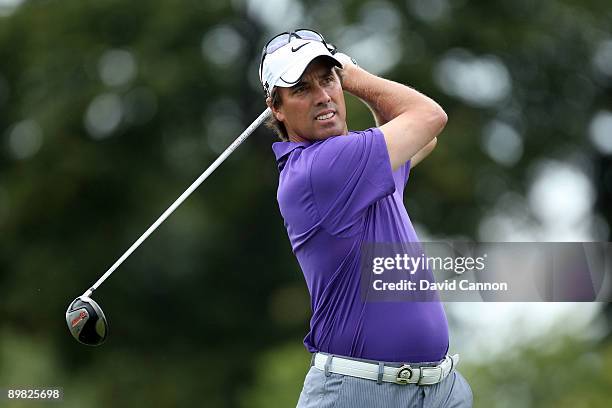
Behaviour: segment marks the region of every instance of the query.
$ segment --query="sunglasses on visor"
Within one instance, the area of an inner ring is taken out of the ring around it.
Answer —
[[[286,45],[290,43],[291,39],[295,37],[297,39],[318,41],[323,43],[333,56],[336,51],[336,47],[332,44],[328,44],[320,33],[309,29],[299,29],[293,31],[280,33],[268,41],[263,48],[261,57],[259,73],[260,79],[262,79],[263,62],[267,54],[271,54]],[[268,95],[267,83],[264,87],[264,92]]]

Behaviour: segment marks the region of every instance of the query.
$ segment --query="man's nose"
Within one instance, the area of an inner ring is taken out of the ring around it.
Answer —
[[[315,102],[317,105],[322,104],[326,104],[330,102],[331,98],[329,94],[325,88],[319,85],[318,84],[315,88]]]

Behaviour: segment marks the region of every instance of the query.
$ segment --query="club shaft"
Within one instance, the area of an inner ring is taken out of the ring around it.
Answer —
[[[89,297],[130,255],[169,217],[191,194],[237,147],[241,144],[270,116],[271,112],[269,108],[263,111],[254,122],[241,133],[238,137],[179,197],[172,204],[128,249],[95,283],[91,288],[86,291],[83,295]]]

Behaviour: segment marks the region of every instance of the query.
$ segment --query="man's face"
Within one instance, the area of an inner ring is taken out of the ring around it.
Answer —
[[[290,140],[298,142],[323,140],[333,136],[348,134],[346,122],[346,110],[344,96],[339,77],[333,68],[328,62],[321,59],[315,59],[309,65],[298,82],[290,88],[277,87],[275,91],[280,93],[281,101],[279,108],[273,108],[276,118],[284,124]]]

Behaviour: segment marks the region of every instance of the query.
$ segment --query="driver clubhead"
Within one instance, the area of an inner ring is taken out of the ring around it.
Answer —
[[[83,344],[91,346],[99,346],[105,342],[108,332],[108,323],[102,310],[98,304],[91,298],[84,296],[78,296],[68,307],[66,313],[66,322],[73,337],[78,341]]]

